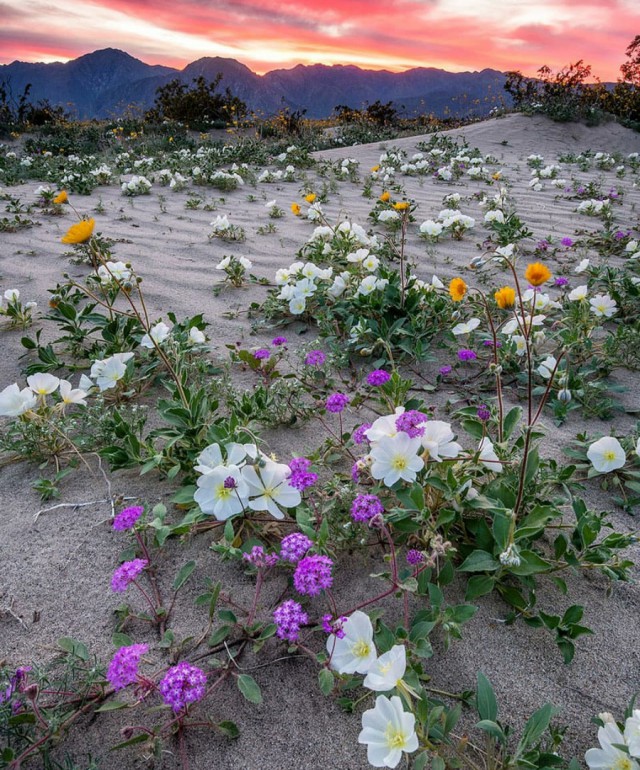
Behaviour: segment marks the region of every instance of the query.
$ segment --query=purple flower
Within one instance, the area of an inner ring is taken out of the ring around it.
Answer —
[[[292,473],[288,479],[288,485],[301,491],[315,484],[318,478],[318,474],[309,471],[308,469],[311,465],[311,461],[303,457],[292,459],[289,464]]]
[[[555,285],[559,287],[563,287],[568,285],[569,281],[566,277],[560,276],[555,279]]]
[[[391,376],[388,372],[384,370],[379,369],[373,371],[368,374],[366,379],[367,383],[371,386],[379,386],[383,385],[390,380]]]
[[[325,406],[328,411],[334,413],[338,413],[343,411],[350,401],[349,397],[341,393],[333,393],[327,398]]]
[[[453,367],[449,365],[445,365],[441,367],[440,366],[439,373],[441,376],[445,376],[451,373]]]
[[[569,237],[563,237],[561,240],[561,245],[565,247],[569,248],[574,245],[574,241]]]
[[[545,239],[541,239],[537,244],[537,249],[542,251],[546,251],[549,246],[549,242]]]
[[[308,365],[319,366],[323,365],[326,360],[326,355],[323,351],[319,350],[312,350],[305,356],[304,363]]]
[[[280,558],[295,564],[302,558],[313,545],[313,541],[301,532],[295,532],[284,537],[281,542]]]
[[[313,555],[305,557],[299,561],[295,571],[293,579],[295,588],[298,593],[313,596],[317,595],[324,589],[330,588],[333,582],[333,578],[331,574],[333,563],[331,559],[324,555]]]
[[[617,240],[621,240],[625,238],[628,234],[622,231],[617,231],[614,235],[614,239]]]
[[[236,480],[233,476],[229,476],[224,479],[223,486],[226,489],[236,489],[238,485]]]
[[[428,419],[427,415],[416,410],[409,410],[398,416],[395,422],[396,429],[406,433],[412,438],[424,435],[424,424]]]
[[[24,689],[24,684],[23,680],[25,680],[27,675],[31,670],[31,666],[21,666],[16,668],[14,675],[10,677],[9,684],[4,693],[0,691],[0,704],[1,704],[10,700],[14,692],[18,691],[19,692]]]
[[[378,496],[371,494],[360,494],[354,500],[350,510],[353,520],[359,522],[367,522],[375,516],[384,513],[384,507]]]
[[[366,441],[368,441],[366,434],[366,431],[373,425],[370,423],[364,423],[355,430],[352,435],[352,438],[355,444],[360,445]]]
[[[458,351],[458,359],[463,362],[465,362],[477,359],[477,354],[473,350],[467,349],[462,349]]]
[[[414,549],[410,549],[406,555],[406,560],[410,565],[414,566],[419,564],[424,561],[424,555],[421,551]]]
[[[111,587],[114,592],[124,592],[131,581],[132,583],[148,565],[147,559],[136,559],[123,563],[114,571],[111,582]]]
[[[250,552],[243,553],[242,558],[247,562],[258,569],[262,569],[271,567],[275,565],[279,558],[277,554],[266,554],[262,546],[253,546]]]
[[[134,526],[145,510],[142,506],[133,506],[124,509],[113,519],[113,529],[119,531],[125,531],[134,527]]]
[[[185,709],[189,705],[202,699],[206,691],[206,675],[202,670],[185,661],[183,661],[169,669],[159,684],[159,689],[165,703],[172,708],[175,713]]]
[[[477,409],[476,413],[478,418],[483,421],[488,421],[491,417],[491,412],[487,405],[480,405]]]
[[[483,345],[486,347],[493,347],[494,345],[494,341],[490,339],[488,339],[483,341]],[[495,343],[496,348],[498,348],[502,347],[502,343],[500,341],[496,341],[496,345]]]
[[[345,616],[341,616],[334,620],[332,614],[325,614],[322,618],[322,627],[325,633],[335,635],[337,639],[342,639],[346,636],[343,627],[344,623],[349,619]]]
[[[287,342],[287,338],[283,336],[276,336],[272,341],[272,345],[275,346],[281,346],[286,344]]]
[[[128,646],[124,646],[118,649],[111,661],[107,671],[106,677],[115,690],[119,690],[124,688],[128,685],[136,682],[138,674],[138,667],[142,656],[147,653],[149,648],[147,644],[135,644]]]
[[[300,628],[308,622],[308,616],[299,603],[293,600],[286,600],[274,610],[273,617],[277,627],[277,635],[280,639],[295,643],[299,637]]]
[[[359,481],[359,474],[362,466],[360,465],[359,460],[352,464],[351,473],[351,477],[353,482],[357,484]]]
[[[260,349],[256,351],[255,351],[253,355],[255,359],[260,360],[265,360],[269,358],[270,356],[270,351],[267,349]]]

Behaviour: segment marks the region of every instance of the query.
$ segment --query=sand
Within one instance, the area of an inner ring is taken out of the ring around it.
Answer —
[[[250,257],[254,275],[272,280],[276,269],[290,265],[314,226],[289,214],[290,202],[301,199],[302,182],[288,184],[260,184],[221,195],[209,188],[191,188],[179,193],[155,186],[149,196],[124,198],[115,184],[72,199],[80,212],[94,212],[97,230],[115,241],[114,258],[132,262],[142,276],[151,316],[205,314],[212,357],[226,357],[226,343],[240,342],[255,349],[270,339],[269,333],[254,334],[243,310],[266,296],[265,286],[212,292],[221,275],[214,266],[227,253]],[[81,639],[99,659],[108,660],[113,652],[114,610],[121,600],[107,588],[124,541],[111,531],[107,487],[94,458],[88,458],[94,473],[81,468],[63,482],[61,503],[97,501],[79,508],[62,507],[33,518],[44,505],[30,484],[43,473],[33,464],[23,463],[0,467],[0,656],[13,665],[50,660],[59,636]],[[596,741],[591,717],[604,709],[620,717],[632,694],[639,689],[640,595],[636,582],[611,586],[600,575],[569,576],[569,598],[544,588],[538,596],[539,607],[554,611],[575,602],[586,605],[584,621],[595,633],[579,640],[574,662],[566,667],[549,635],[520,624],[504,625],[506,607],[495,597],[483,597],[476,617],[464,627],[464,637],[445,653],[440,644],[427,664],[436,688],[473,689],[477,670],[486,673],[497,691],[502,720],[520,727],[531,712],[549,700],[561,709],[557,722],[567,724],[566,753],[581,757]],[[283,661],[284,647],[273,644],[262,657],[242,659],[243,669],[274,661],[251,672],[261,686],[265,702],[259,707],[246,703],[235,688],[227,687],[202,710],[213,720],[233,719],[242,731],[236,742],[201,730],[190,733],[187,742],[191,769],[361,770],[368,767],[365,748],[357,744],[360,714],[344,714],[333,699],[321,696],[312,663],[299,657]],[[522,219],[534,231],[533,239],[570,236],[580,227],[596,227],[596,222],[575,214],[575,201],[556,199],[556,189],[530,190],[527,156],[535,152],[554,164],[559,154],[586,150],[628,153],[640,150],[640,136],[613,123],[595,127],[551,123],[543,118],[511,115],[447,132],[496,157]],[[42,216],[35,210],[36,227],[0,235],[0,288],[19,288],[25,300],[35,299],[43,309],[63,271],[81,279],[89,268],[70,264],[60,239],[74,218]],[[209,550],[210,535],[168,544],[166,584],[180,565],[193,557],[199,564],[176,610],[173,627],[178,640],[198,632],[204,616],[193,604],[207,576],[220,580],[238,602],[250,598],[253,582],[237,563],[224,562]],[[55,755],[60,759],[69,750],[81,768],[89,753],[103,770],[150,766],[134,748],[125,753],[108,753],[132,715],[118,712],[81,725]],[[417,259],[419,276],[428,280],[435,271],[444,282],[458,274],[473,281],[466,268],[485,235],[477,199],[463,202],[462,211],[475,217],[478,225],[461,241],[443,241],[431,257],[413,230],[408,251]],[[466,180],[463,185],[445,185],[428,179],[401,177],[407,196],[418,202],[417,223],[436,216],[447,193],[490,191],[485,183]],[[548,436],[541,452],[555,456],[576,434],[631,430],[634,420],[622,412],[610,422],[587,421],[575,412],[560,429],[545,417]],[[132,472],[108,473],[112,493],[152,504],[170,500],[172,484]],[[575,166],[563,168],[563,178],[603,179],[603,190],[618,182],[625,190],[624,206],[616,211],[621,228],[638,228],[639,191],[633,173],[618,181],[613,171],[578,172]],[[373,202],[362,197],[362,183],[341,182],[323,208],[330,222],[345,216],[365,226]],[[381,565],[358,558],[341,561],[337,571],[338,596],[348,603],[367,594],[373,582],[366,576]],[[21,379],[21,331],[1,332],[0,388]],[[320,153],[322,159],[356,158],[361,178],[377,163],[384,146],[373,144]],[[611,523],[620,531],[635,530],[635,520],[612,505],[594,481],[586,486],[585,500],[597,510],[611,508]],[[284,458],[313,444],[318,435],[313,428],[273,436],[273,446]],[[221,213],[247,231],[242,245],[207,239],[211,220]],[[622,400],[628,408],[640,406],[634,376],[621,371],[618,381],[629,386]],[[155,768],[179,768],[176,746],[169,742]],[[185,203],[195,193],[216,204],[216,211],[186,210]],[[26,202],[35,201],[37,181],[8,189]],[[279,576],[266,591],[262,616],[285,584]],[[270,221],[264,203],[275,198],[287,215]],[[413,153],[421,136],[386,143]],[[455,393],[445,390],[433,397],[441,418],[446,398]],[[322,183],[312,171],[306,173],[310,189],[318,189]],[[135,640],[154,643],[154,635],[141,628]],[[278,231],[265,236],[255,231],[273,221]],[[289,334],[292,350],[309,341]],[[462,600],[455,586],[449,601]],[[628,557],[637,558],[638,548],[631,548]]]

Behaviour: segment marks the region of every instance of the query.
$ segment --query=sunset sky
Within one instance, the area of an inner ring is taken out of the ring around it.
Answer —
[[[64,4],[47,0],[0,0],[0,64],[14,61],[65,61],[101,48],[119,48],[150,64],[163,64],[180,68],[204,55],[236,58],[258,73],[303,63],[353,64],[366,68],[399,71],[418,66],[433,66],[455,71],[494,68],[501,70],[516,69],[532,75],[543,63],[555,69],[582,58],[593,66],[593,74],[604,80],[616,80],[628,44],[640,30],[640,0],[397,0],[180,0],[67,0]]]

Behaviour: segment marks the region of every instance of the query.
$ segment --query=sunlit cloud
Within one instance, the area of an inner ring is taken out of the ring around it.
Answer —
[[[371,69],[404,70],[413,67],[439,67],[455,71],[495,68],[500,70],[517,69],[532,75],[543,63],[557,69],[581,58],[593,65],[593,74],[608,81],[616,79],[627,46],[640,27],[640,4],[635,0],[482,0],[262,0],[184,0],[68,0],[63,6],[43,0],[22,0],[18,3],[1,2],[0,62],[67,60],[100,48],[117,47],[146,62],[181,67],[203,56],[234,57],[259,73],[275,68],[289,68],[301,63],[352,64]]]

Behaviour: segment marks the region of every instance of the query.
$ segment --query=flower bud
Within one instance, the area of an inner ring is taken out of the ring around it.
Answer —
[[[566,388],[562,388],[558,393],[558,400],[562,402],[567,403],[572,400],[572,395],[570,390]]]

